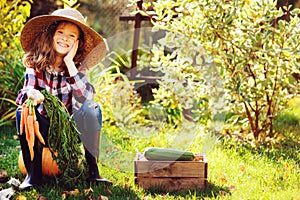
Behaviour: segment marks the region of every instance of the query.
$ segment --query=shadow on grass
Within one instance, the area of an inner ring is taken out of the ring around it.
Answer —
[[[136,191],[130,189],[130,187],[126,188],[118,185],[108,186],[104,184],[89,184],[85,181],[77,181],[81,184],[75,184],[71,186],[58,185],[55,179],[49,179],[47,183],[45,183],[37,188],[36,191],[39,195],[46,197],[48,199],[81,199],[79,200],[86,199],[104,199],[106,197],[111,200],[131,199],[140,200],[140,198],[136,192]]]
[[[255,145],[253,141],[248,141],[246,137],[242,134],[238,135],[229,135],[222,138],[223,143],[225,148],[230,148],[239,149],[239,154],[243,157],[245,153],[250,152],[254,155],[258,155],[263,156],[271,160],[293,160],[296,164],[300,165],[300,110],[298,104],[291,108],[284,111],[274,118],[273,124],[273,128],[274,136],[265,138],[263,141]],[[263,135],[263,132],[260,134]],[[297,109],[297,111],[294,110]]]
[[[195,190],[176,192],[171,192],[167,193],[157,188],[153,188],[149,190],[137,189],[138,188],[128,186],[128,187],[119,185],[107,186],[101,184],[99,185],[94,184],[90,185],[84,182],[78,185],[75,184],[72,188],[72,190],[66,190],[64,186],[57,184],[53,179],[36,189],[38,194],[46,197],[49,199],[59,199],[63,198],[72,199],[99,199],[104,196],[111,200],[132,199],[137,200],[141,200],[146,198],[146,196],[151,196],[154,200],[157,197],[163,198],[171,195],[175,199],[192,199],[193,197],[202,198],[215,198],[219,196],[230,195],[230,191],[228,187],[224,187],[220,186],[210,183],[204,188],[199,190]],[[78,193],[75,196],[74,192],[77,190]]]
[[[230,191],[228,187],[224,187],[216,185],[212,183],[208,183],[206,187],[202,189],[196,190],[192,190],[173,192],[169,192],[168,195],[171,196],[181,197],[185,198],[185,197],[189,199],[189,198],[193,197],[202,198],[214,198],[218,196],[229,195],[230,195]],[[158,188],[153,188],[150,190],[148,190],[148,194],[153,195],[161,195],[163,196],[167,194],[166,192]]]
[[[295,139],[290,137],[286,137],[281,139],[272,138],[267,142],[263,142],[256,146],[250,145],[252,144],[245,142],[247,141],[235,141],[233,138],[232,141],[227,141],[229,140],[224,141],[224,147],[230,149],[234,148],[235,149],[240,149],[236,152],[238,152],[240,156],[244,156],[249,152],[254,155],[258,155],[263,156],[269,159],[270,160],[293,160],[296,164],[300,165],[300,140]]]

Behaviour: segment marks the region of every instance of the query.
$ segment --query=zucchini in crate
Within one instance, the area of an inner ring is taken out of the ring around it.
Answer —
[[[190,152],[172,149],[166,148],[150,147],[146,149],[145,150],[144,155],[147,160],[167,161],[193,161],[195,157],[195,155],[194,154]]]

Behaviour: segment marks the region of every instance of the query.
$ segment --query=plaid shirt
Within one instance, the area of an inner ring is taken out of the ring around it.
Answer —
[[[95,92],[93,85],[89,82],[86,76],[82,72],[78,72],[75,76],[71,77],[66,77],[61,73],[56,72],[56,73],[46,70],[39,72],[31,68],[26,68],[25,77],[24,87],[20,90],[16,101],[17,105],[21,105],[27,98],[26,92],[30,89],[35,89],[40,90],[45,89],[53,95],[58,97],[66,107],[71,114],[80,108],[81,104],[87,100],[93,99]],[[46,115],[46,112],[43,106],[43,102],[38,106],[38,110],[41,114]]]

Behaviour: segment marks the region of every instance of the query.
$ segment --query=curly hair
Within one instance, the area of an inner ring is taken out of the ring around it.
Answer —
[[[49,25],[41,31],[37,37],[36,38],[31,49],[27,54],[26,52],[23,62],[25,66],[26,67],[33,68],[38,71],[40,71],[44,70],[48,68],[52,65],[54,65],[56,57],[56,53],[53,47],[53,37],[57,28],[59,24],[64,23],[64,22],[71,23],[72,22],[62,21],[58,21]],[[75,56],[73,60],[76,66],[79,67],[81,63],[84,59],[82,56],[83,55],[84,35],[81,29],[78,27],[79,31],[80,29],[79,44],[78,49]],[[66,69],[64,62],[62,68]]]

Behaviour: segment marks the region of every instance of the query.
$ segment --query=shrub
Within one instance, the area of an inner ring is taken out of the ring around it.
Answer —
[[[10,124],[12,119],[14,118],[16,106],[15,105],[15,100],[18,94],[18,90],[22,87],[23,79],[23,74],[24,68],[22,62],[23,53],[20,47],[20,41],[19,37],[23,26],[26,19],[30,13],[30,1],[25,1],[18,0],[14,1],[1,1],[0,6],[1,11],[0,20],[1,21],[0,34],[1,47],[0,52],[0,108],[1,106],[0,113],[1,118],[0,122],[0,126],[6,124]]]
[[[154,55],[153,60],[154,66],[165,73],[165,81],[173,80],[173,84],[165,84],[165,91],[176,91],[176,87],[181,89],[182,93],[174,93],[177,99],[184,99],[193,94],[197,98],[207,95],[210,106],[214,96],[210,95],[210,90],[214,91],[223,90],[224,94],[216,101],[219,107],[226,105],[228,111],[234,114],[231,119],[243,126],[243,131],[248,133],[249,138],[259,141],[275,135],[273,120],[280,111],[285,108],[288,99],[299,92],[299,86],[293,75],[298,73],[300,52],[298,47],[300,42],[298,9],[291,10],[285,7],[284,11],[276,6],[276,1],[264,0],[227,1],[209,0],[201,1],[193,0],[189,1],[157,0],[151,4],[155,13],[153,17],[154,30],[166,30],[167,34],[158,47],[153,48]],[[215,72],[219,81],[217,87],[205,79],[205,73],[212,68],[202,65],[210,61],[216,65]],[[164,47],[175,50],[171,53],[166,55],[161,52]],[[148,15],[147,8],[150,4],[145,2],[142,14]],[[182,106],[190,101],[178,101],[178,105]],[[284,14],[289,21],[279,20]]]

